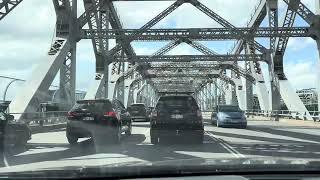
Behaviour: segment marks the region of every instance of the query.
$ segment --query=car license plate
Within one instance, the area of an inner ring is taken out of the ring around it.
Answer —
[[[133,113],[139,113],[139,111],[133,111]]]
[[[84,117],[83,120],[87,121],[91,121],[95,119],[92,117]]]
[[[183,117],[183,115],[177,114],[173,115],[171,115],[171,118],[176,119],[182,119]]]

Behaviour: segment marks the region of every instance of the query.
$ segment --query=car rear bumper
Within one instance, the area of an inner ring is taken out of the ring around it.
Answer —
[[[238,121],[234,122],[226,121],[219,121],[219,125],[221,126],[230,127],[239,127],[239,126],[243,127],[247,126],[247,122],[245,121]]]
[[[68,120],[67,125],[67,131],[66,129],[67,135],[71,135],[79,137],[90,137],[94,134],[107,134],[111,131],[117,129],[118,126],[111,126],[110,124],[104,123],[85,122],[81,121],[73,121]]]
[[[151,129],[150,131],[150,135],[152,136],[154,135],[164,137],[181,136],[202,136],[204,135],[204,131],[203,129],[199,129],[191,130],[190,129],[186,130],[181,129],[173,130],[157,129]]]

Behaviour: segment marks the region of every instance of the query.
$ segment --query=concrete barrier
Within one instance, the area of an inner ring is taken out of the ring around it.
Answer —
[[[276,121],[271,117],[259,116],[255,116],[251,115],[246,119],[249,121],[268,121],[277,122],[284,123],[289,125],[302,126],[313,126],[320,127],[320,123],[310,120],[293,119],[289,118],[278,118],[278,120]]]

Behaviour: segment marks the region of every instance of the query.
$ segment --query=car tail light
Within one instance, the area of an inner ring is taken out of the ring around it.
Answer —
[[[78,113],[72,112],[68,112],[67,117],[70,118],[74,118],[77,114]]]
[[[125,112],[124,115],[126,116],[130,116],[130,113],[129,112]]]
[[[108,111],[104,113],[104,116],[107,117],[116,117],[116,113],[113,111]]]

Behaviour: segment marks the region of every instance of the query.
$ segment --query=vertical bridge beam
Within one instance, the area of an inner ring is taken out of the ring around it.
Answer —
[[[318,54],[318,61],[317,65],[318,63],[317,74],[317,88],[318,110],[319,112],[320,106],[320,38],[319,36],[316,40],[318,52],[319,56]],[[315,0],[316,2],[316,6],[315,4],[316,10],[316,15],[319,16],[320,16],[320,0]],[[318,25],[319,27],[320,25],[318,24]],[[320,31],[319,28],[318,31]],[[319,21],[317,22],[320,23]],[[320,118],[320,113],[319,116]]]

